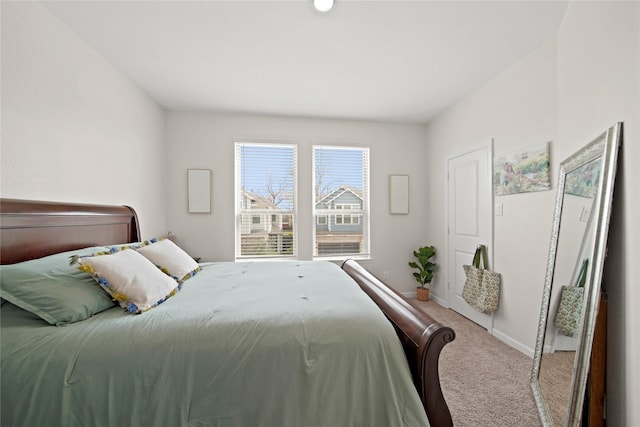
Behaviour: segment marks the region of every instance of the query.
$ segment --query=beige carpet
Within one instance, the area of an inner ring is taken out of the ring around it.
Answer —
[[[448,403],[455,427],[469,427],[498,426],[513,427],[542,426],[529,383],[532,364],[532,359],[487,333],[486,330],[453,311],[445,308],[432,301],[418,303],[424,310],[441,323],[451,327],[456,331],[456,339],[443,348],[440,359],[440,374],[442,389]]]
[[[571,386],[573,367],[575,356],[575,352],[569,351],[560,351],[553,353],[545,353],[542,355],[539,380],[540,387],[552,419],[554,424],[559,426],[564,424],[563,421],[566,415],[566,409],[569,404],[569,398],[571,391]]]

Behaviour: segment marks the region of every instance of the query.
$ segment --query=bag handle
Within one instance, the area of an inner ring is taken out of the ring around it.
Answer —
[[[482,269],[488,269],[488,259],[486,249],[487,248],[483,245],[478,245],[473,258],[472,265],[477,268],[480,268],[481,255],[482,257],[483,265]]]
[[[480,245],[478,245],[474,254],[473,260],[471,265],[476,268],[479,268],[480,258]]]
[[[480,245],[480,248],[483,260],[484,268],[484,269],[489,270],[488,259],[486,247],[485,245]]]
[[[586,274],[589,260],[588,259],[584,259],[578,278],[576,282],[576,287],[584,287],[586,282]]]

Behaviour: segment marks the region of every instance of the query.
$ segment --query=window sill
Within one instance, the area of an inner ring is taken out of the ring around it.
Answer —
[[[331,256],[316,256],[312,258],[313,260],[324,261],[338,261],[343,262],[348,259],[352,259],[358,261],[368,261],[372,260],[371,256],[367,254],[356,254],[352,255],[348,255],[338,256],[339,255]]]

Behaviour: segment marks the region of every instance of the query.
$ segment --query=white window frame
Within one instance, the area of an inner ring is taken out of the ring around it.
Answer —
[[[298,223],[297,219],[298,215],[298,193],[297,195],[298,183],[297,171],[298,165],[298,146],[296,142],[292,140],[279,140],[244,138],[234,138],[235,176],[235,250],[235,260],[260,259],[298,259]],[[245,206],[242,194],[242,170],[240,162],[241,158],[240,151],[242,146],[263,146],[284,147],[293,149],[293,162],[292,166],[293,170],[293,201],[291,209],[286,209],[278,210],[276,214],[285,215],[289,215],[293,224],[291,228],[292,236],[292,254],[242,255],[242,216],[246,215],[250,217],[249,224],[253,225],[253,216],[257,215],[260,216],[264,215],[268,218],[275,213],[273,209],[250,209],[256,203],[249,203],[250,206]]]
[[[370,217],[370,174],[371,164],[369,147],[361,146],[322,144],[313,144],[312,149],[312,205],[314,219],[313,224],[318,224],[318,219],[323,216],[327,216],[327,222],[330,232],[335,231],[331,229],[332,222],[331,217],[336,217],[336,225],[362,225],[362,236],[360,253],[319,255],[318,251],[319,243],[317,236],[317,226],[313,226],[313,259],[334,260],[343,260],[346,258],[366,260],[370,258],[371,250]],[[348,204],[339,204],[345,206],[349,206],[348,209],[341,208],[344,212],[337,214],[335,207],[331,209],[316,209],[316,149],[322,149],[322,148],[334,150],[361,150],[364,158],[363,171],[363,186],[362,190],[363,205],[361,210],[358,205]],[[350,224],[339,224],[337,220],[338,215],[342,218],[348,216],[352,223]]]

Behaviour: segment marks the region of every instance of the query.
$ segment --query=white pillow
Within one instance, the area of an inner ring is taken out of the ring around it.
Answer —
[[[142,246],[136,249],[137,251],[163,271],[171,276],[181,284],[194,275],[201,269],[197,262],[188,254],[169,239],[163,239],[158,241],[145,242]]]
[[[179,284],[170,277],[165,274],[142,255],[131,249],[127,249],[110,254],[78,258],[81,270],[90,273],[108,294],[131,313],[139,313],[147,311],[163,302],[177,292]]]

